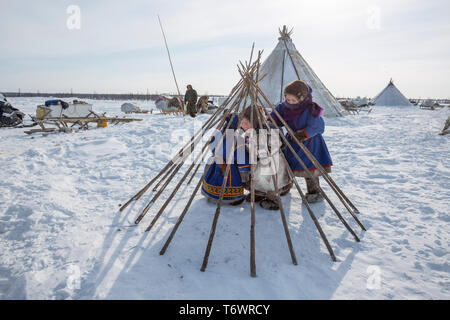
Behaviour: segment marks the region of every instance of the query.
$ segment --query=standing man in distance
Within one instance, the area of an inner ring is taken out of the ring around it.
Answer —
[[[187,89],[185,95],[184,101],[187,106],[187,113],[192,117],[196,117],[196,112],[197,112],[196,108],[197,98],[198,96],[196,90],[193,89],[192,86],[193,85],[187,85]]]

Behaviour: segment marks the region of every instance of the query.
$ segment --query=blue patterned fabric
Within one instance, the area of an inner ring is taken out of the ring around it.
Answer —
[[[202,182],[202,194],[211,199],[218,200],[219,198],[227,166],[231,165],[229,172],[227,182],[225,188],[223,202],[228,203],[238,201],[244,197],[244,189],[241,178],[240,172],[250,172],[250,167],[248,153],[246,152],[243,138],[239,136],[237,140],[237,144],[234,153],[231,164],[226,164],[228,156],[232,150],[233,145],[233,141],[228,142],[225,135],[222,146],[217,152],[215,147],[212,151],[213,153],[212,159],[214,159],[211,166],[206,165],[205,170],[208,170]],[[237,128],[237,115],[230,128],[235,129]],[[212,139],[211,144],[215,143],[215,138]],[[220,141],[220,134],[217,138],[217,141]],[[227,124],[230,119],[230,115],[227,119]]]
[[[294,120],[286,121],[287,125],[295,132],[303,129],[306,134],[307,138],[303,143],[323,167],[331,167],[333,163],[326,144],[322,136],[325,126],[324,121],[322,117],[313,117],[309,109],[306,109],[299,117]],[[290,136],[287,132],[286,137],[298,156],[304,163],[309,170],[313,170],[317,169],[301,149],[299,146]],[[304,171],[304,169],[287,146],[283,146],[283,151],[290,166],[293,171]],[[283,102],[276,107],[277,112],[283,117],[285,107],[285,103]],[[274,111],[270,115],[277,123],[281,128],[282,125]]]

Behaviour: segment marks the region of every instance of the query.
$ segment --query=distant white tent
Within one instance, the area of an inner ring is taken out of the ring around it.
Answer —
[[[261,66],[259,74],[260,78],[264,76],[258,85],[271,102],[276,105],[284,100],[283,91],[285,86],[295,80],[299,79],[305,81],[312,89],[313,101],[320,105],[324,110],[324,117],[335,117],[348,114],[341,105],[329,91],[297,50],[291,39],[292,29],[289,33],[285,25],[280,32],[280,37],[277,45]]]
[[[394,84],[392,78],[389,83],[385,89],[373,99],[372,103],[377,106],[413,106],[410,102],[397,88]]]

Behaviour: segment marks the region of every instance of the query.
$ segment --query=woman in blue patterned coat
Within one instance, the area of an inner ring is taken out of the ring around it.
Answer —
[[[285,100],[275,108],[290,128],[295,134],[296,138],[305,145],[327,172],[331,172],[332,161],[326,143],[322,136],[325,126],[322,116],[323,110],[320,106],[312,101],[312,90],[304,81],[296,80],[288,85],[284,90]],[[309,172],[313,175],[313,179],[309,178],[307,173],[287,146],[283,147],[283,151],[289,164],[295,175],[299,177],[305,177],[307,188],[306,198],[308,202],[315,202],[322,201],[323,198],[318,189],[320,172],[287,132],[286,137],[298,156],[303,161]],[[270,116],[276,121],[279,126],[283,125],[273,111]]]
[[[212,156],[213,160],[211,166],[206,165],[205,170],[208,170],[203,179],[201,192],[209,201],[216,202],[219,200],[221,190],[227,166],[230,165],[230,168],[224,193],[223,202],[225,204],[236,205],[240,204],[245,200],[244,193],[244,183],[247,182],[250,170],[248,154],[245,150],[244,139],[240,136],[236,134],[237,142],[234,142],[235,146],[234,154],[229,164],[226,163],[229,155],[232,150],[235,130],[237,130],[238,118],[239,114],[231,114],[226,118],[225,129],[230,120],[232,122],[227,133],[224,129],[212,139],[211,143],[213,147],[212,152]],[[225,135],[220,148],[216,148],[220,140],[221,135]]]

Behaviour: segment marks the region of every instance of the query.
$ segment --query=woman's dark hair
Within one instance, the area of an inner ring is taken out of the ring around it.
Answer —
[[[223,132],[228,125],[231,120],[233,120],[232,121],[228,129],[235,130],[239,129],[237,127],[239,116],[239,114],[237,113],[230,113],[226,118],[223,129],[222,128]]]
[[[242,112],[242,117],[247,119],[251,124],[254,129],[260,129],[258,118],[258,106],[247,106]],[[251,121],[252,119],[252,115],[253,117],[253,122]],[[261,122],[263,121],[261,118]],[[262,117],[262,115],[259,116]]]

